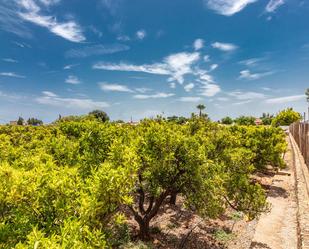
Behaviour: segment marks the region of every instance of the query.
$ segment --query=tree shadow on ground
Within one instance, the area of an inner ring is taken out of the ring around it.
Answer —
[[[268,244],[257,242],[252,242],[250,248],[251,249],[274,249],[270,247],[267,245]]]
[[[289,197],[289,193],[286,190],[286,189],[276,186],[269,186],[268,191],[268,196],[276,198],[278,197],[287,198]]]

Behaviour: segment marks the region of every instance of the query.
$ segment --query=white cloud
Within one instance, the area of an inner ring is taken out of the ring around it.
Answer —
[[[204,40],[202,39],[196,39],[194,42],[193,46],[195,50],[199,50],[203,48],[204,46]]]
[[[210,56],[208,55],[206,55],[203,57],[204,61],[205,62],[209,62],[210,60]]]
[[[104,82],[100,82],[102,83],[99,83],[99,85],[101,89],[101,90],[105,91],[109,91],[124,92],[135,92],[127,87],[128,86],[117,84],[112,84]]]
[[[100,45],[87,46],[82,48],[76,49],[72,49],[66,52],[66,54],[65,54],[67,58],[83,58],[95,55],[98,55],[111,54],[123,51],[129,50],[130,48],[129,46],[120,44],[104,45],[100,44]]]
[[[184,86],[184,90],[187,92],[189,92],[193,89],[195,85],[192,83],[190,83]]]
[[[0,76],[12,77],[19,78],[27,78],[25,76],[17,74],[13,72],[0,72]]]
[[[239,64],[244,65],[250,67],[256,66],[258,63],[266,59],[264,58],[251,58],[249,59],[240,61]]]
[[[54,16],[43,15],[39,12],[41,12],[41,8],[32,0],[21,0],[17,2],[24,10],[18,13],[21,18],[25,20],[35,24],[39,26],[47,28],[51,32],[63,38],[72,42],[81,42],[87,40],[84,36],[81,28],[78,24],[71,20],[66,22],[60,23],[57,20]],[[44,1],[45,3],[50,4],[56,1]]]
[[[113,63],[105,63],[101,62],[94,65],[93,64],[93,69],[98,69],[114,71],[118,71],[137,72],[142,72],[152,74],[167,75],[171,74],[170,73],[167,69],[165,64],[159,63],[151,64],[135,65],[124,63],[115,64]]]
[[[209,73],[210,72],[203,70],[199,69],[195,72],[199,77],[199,79],[197,81],[201,82],[202,84],[209,83],[214,83],[214,79],[213,78]]]
[[[12,42],[12,43],[21,48],[30,48],[32,47],[28,44],[15,41]]]
[[[251,100],[244,100],[246,101],[242,101],[234,103],[232,104],[234,105],[242,105],[247,104],[253,101]]]
[[[179,101],[184,102],[198,102],[202,100],[202,98],[200,97],[183,97],[179,98]]]
[[[14,59],[10,58],[3,58],[2,60],[6,62],[13,63],[18,63],[18,61]]]
[[[210,97],[214,96],[220,92],[221,90],[220,86],[216,84],[208,83],[201,85],[201,90],[200,95]]]
[[[56,4],[60,2],[60,0],[39,0],[41,3],[47,6],[55,5]]]
[[[215,43],[212,43],[212,47],[220,50],[226,52],[230,52],[235,50],[239,47],[231,43],[213,42]]]
[[[128,36],[126,35],[119,35],[117,38],[118,41],[124,41],[122,42],[129,41],[132,39]]]
[[[115,64],[111,63],[97,63],[92,67],[95,69],[99,69],[115,71],[121,71],[140,72],[163,75],[170,75],[169,81],[177,80],[181,85],[184,81],[184,75],[191,73],[193,73],[192,66],[194,63],[198,61],[200,57],[199,53],[195,52],[193,53],[181,52],[165,57],[161,63],[147,64],[139,65],[135,65],[124,63]]]
[[[265,101],[265,103],[270,104],[280,104],[284,103],[293,102],[301,100],[304,100],[305,101],[306,96],[304,95],[293,95],[291,96],[282,97],[274,98],[270,98]]]
[[[153,89],[142,87],[140,88],[135,88],[135,91],[141,93],[145,93],[150,91]]]
[[[136,36],[139,40],[143,40],[146,36],[147,35],[145,30],[139,30],[136,32]]]
[[[56,106],[73,109],[85,109],[89,110],[98,108],[102,108],[109,107],[109,104],[105,102],[95,101],[91,99],[66,98],[60,97],[57,95],[53,93],[48,91],[44,91],[43,93],[42,91],[42,96],[36,98],[35,101],[38,103],[52,106]]]
[[[164,60],[167,67],[170,72],[171,76],[171,80],[175,80],[179,82],[181,85],[184,81],[183,76],[185,75],[193,72],[191,67],[192,65],[193,64],[199,60],[200,56],[198,52],[191,53],[181,52],[183,53],[179,53],[173,54],[165,58]]]
[[[225,102],[231,100],[229,98],[223,97],[218,97],[216,100]]]
[[[76,84],[80,84],[82,82],[78,79],[79,78],[73,75],[69,75],[65,81],[66,83],[76,85]]]
[[[174,82],[170,82],[169,86],[171,87],[169,88],[175,89],[176,87],[176,83]]]
[[[54,93],[49,91],[43,91],[42,94],[49,97],[56,97],[58,96]]]
[[[213,71],[218,68],[219,65],[217,64],[212,64],[210,67],[210,71]]]
[[[267,97],[265,94],[256,92],[249,92],[235,91],[227,94],[239,100],[248,100],[259,99],[263,99]]]
[[[166,98],[174,96],[176,94],[170,93],[164,93],[160,92],[162,93],[158,93],[150,95],[142,94],[134,95],[133,98],[138,99],[149,99],[153,98],[151,99],[162,98]]]
[[[265,9],[268,12],[273,12],[279,7],[285,3],[285,1],[283,0],[270,0],[267,5]]]
[[[251,73],[250,70],[242,70],[244,71],[240,71],[240,74],[239,79],[256,80],[262,78],[266,76],[272,75],[275,72],[269,71],[271,72],[257,73]]]
[[[257,1],[258,0],[204,0],[204,1],[209,9],[211,9],[215,11],[219,14],[227,16],[231,16],[239,12],[245,8],[248,5]]]
[[[68,70],[73,68],[74,67],[78,66],[80,64],[68,64],[70,65],[66,65],[62,68],[65,70]]]

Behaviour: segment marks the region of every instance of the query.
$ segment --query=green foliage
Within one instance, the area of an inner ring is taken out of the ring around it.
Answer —
[[[257,170],[264,170],[267,165],[271,165],[275,167],[284,168],[285,164],[282,155],[286,151],[287,147],[287,143],[285,139],[285,135],[282,129],[273,127],[269,127],[245,126],[235,126],[230,128],[232,132],[236,135],[237,139],[241,145],[245,148],[249,149],[253,154],[251,161]]]
[[[23,125],[24,123],[24,119],[21,117],[19,117],[17,121],[17,125]]]
[[[108,116],[104,111],[100,110],[95,110],[91,111],[88,115],[93,116],[99,121],[101,122],[105,122],[109,121],[109,117]]]
[[[221,123],[224,124],[228,125],[233,124],[233,119],[232,118],[227,116],[228,117],[225,117],[221,119]]]
[[[27,124],[30,125],[36,126],[41,125],[43,125],[43,121],[36,118],[30,118],[27,120]]]
[[[309,103],[309,88],[307,88],[305,93],[307,102]]]
[[[247,125],[247,126],[251,125],[255,125],[255,117],[249,116],[241,116],[237,118],[233,121],[237,124],[240,125]]]
[[[235,236],[234,234],[230,232],[226,232],[226,231],[222,229],[219,229],[215,231],[214,235],[216,239],[224,243],[226,243],[234,238]]]
[[[288,108],[278,113],[277,116],[273,119],[272,124],[272,125],[277,127],[278,126],[288,126],[293,123],[296,122],[300,121],[302,117],[301,114],[295,111],[291,108]]]
[[[167,117],[167,121],[176,123],[177,124],[185,124],[188,120],[187,118],[183,117],[179,116],[181,117],[175,116],[169,116],[171,117]]]
[[[261,121],[262,119],[263,125],[271,125],[273,118],[274,120],[274,115],[272,115],[268,113],[263,113],[261,118],[260,116]]]
[[[202,110],[206,109],[206,106],[202,104],[199,104],[199,106],[198,104],[196,108],[199,109],[199,116],[201,119],[202,115]]]
[[[260,185],[252,182],[251,177],[255,170],[264,169],[267,164],[283,166],[281,155],[285,148],[284,134],[280,129],[269,127],[225,127],[200,118],[195,117],[180,125],[176,122],[162,119],[146,120],[135,126],[113,123],[101,122],[93,118],[84,118],[61,120],[52,125],[40,126],[0,126],[0,248],[105,248],[118,247],[130,241],[130,231],[126,219],[129,211],[133,215],[140,228],[140,236],[144,239],[149,238],[151,231],[150,222],[167,203],[167,199],[172,195],[183,195],[186,207],[205,217],[219,217],[229,206],[246,214],[251,219],[267,209],[265,193]]]

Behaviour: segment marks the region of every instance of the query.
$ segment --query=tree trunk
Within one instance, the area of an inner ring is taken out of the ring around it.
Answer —
[[[139,223],[138,221],[139,227],[139,235],[138,235],[141,240],[146,241],[150,239],[150,230],[149,232],[150,227],[149,225],[150,221],[149,220],[144,218],[145,219],[142,219]]]
[[[149,206],[146,211],[142,213],[137,211],[134,207],[130,206],[128,206],[132,212],[134,216],[134,218],[139,225],[139,238],[146,241],[150,239],[150,222],[152,218],[156,216],[163,202],[167,196],[171,194],[171,192],[167,190],[165,192],[161,193],[161,194],[158,198],[151,197],[149,201]]]
[[[176,205],[177,197],[177,192],[173,192],[170,196],[169,204],[170,203],[172,205]]]

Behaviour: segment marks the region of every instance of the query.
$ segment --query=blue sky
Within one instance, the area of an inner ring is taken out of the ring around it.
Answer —
[[[309,85],[309,1],[292,0],[109,0],[0,0],[0,123],[17,119],[21,114],[24,118],[37,117],[47,122],[55,120],[60,115],[83,114],[95,109],[104,109],[112,119],[136,120],[161,114],[165,116],[174,115],[190,116],[191,112],[196,112],[196,104],[205,104],[210,117],[216,120],[228,115],[234,117],[241,115],[259,115],[263,112],[275,113],[286,107],[292,107],[300,112],[305,112],[307,104],[303,93]]]

